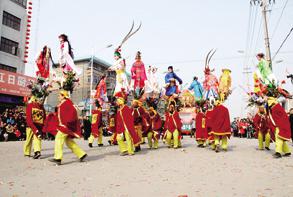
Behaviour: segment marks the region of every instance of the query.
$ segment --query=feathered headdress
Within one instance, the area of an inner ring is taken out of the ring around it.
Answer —
[[[31,95],[37,98],[37,99],[44,100],[48,96],[50,92],[49,90],[50,84],[47,83],[44,78],[40,77],[39,76],[35,82],[31,81],[29,83],[27,86],[30,90],[31,88]]]

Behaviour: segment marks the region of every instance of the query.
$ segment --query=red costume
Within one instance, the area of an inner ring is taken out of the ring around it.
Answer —
[[[122,109],[118,109],[116,116],[116,130],[117,134],[121,134],[125,132],[127,130],[132,138],[134,146],[139,145],[141,142],[141,140],[137,133],[135,132],[134,125],[134,118],[132,114],[133,110],[126,105],[125,105],[120,108]]]
[[[30,104],[29,102],[26,108],[26,120],[28,127],[30,127],[35,135],[37,135],[37,131],[42,132],[42,131],[46,117],[45,109],[44,109],[43,105],[38,103],[39,102],[31,102]]]
[[[215,106],[211,114],[210,119],[208,124],[211,129],[211,134],[223,136],[226,135],[230,137],[231,133],[230,120],[229,112],[227,108],[225,106],[221,105],[216,105],[218,106]]]
[[[200,112],[198,112],[196,116],[196,140],[206,140],[208,137],[208,132],[206,122],[206,118],[204,113]]]
[[[102,125],[102,113],[101,109],[96,109],[98,110],[93,110],[92,112],[92,116],[91,131],[92,134],[95,138],[99,136],[99,129]]]
[[[160,115],[157,113],[154,114],[156,115],[150,116],[150,127],[149,132],[153,132],[151,131],[157,132],[154,135],[155,138],[158,139],[159,139],[160,135],[159,132],[162,126],[162,123]]]
[[[77,114],[77,112],[71,100],[67,98],[59,104],[58,109],[58,118],[59,124],[57,127],[57,129],[63,133],[67,134],[72,137],[80,137],[82,136],[81,133],[80,123]]]
[[[270,116],[271,123],[275,128],[277,127],[279,128],[279,132],[278,136],[282,139],[288,141],[291,139],[291,131],[289,119],[285,111],[279,103],[278,103],[273,106],[272,105]],[[275,132],[275,129],[274,130]]]
[[[58,123],[59,125],[57,113],[49,113],[47,117],[44,124],[43,131],[43,132],[47,132],[50,133],[55,136],[57,133],[57,129]]]
[[[177,129],[180,133],[181,132],[182,124],[179,114],[177,111],[172,112],[174,113],[166,112],[165,116],[166,118],[166,119],[164,127],[167,132],[167,130],[172,133]]]
[[[213,109],[209,110],[207,110],[206,114],[205,118],[206,116],[206,124],[208,135],[208,140],[210,141],[214,141],[214,138],[212,134],[211,136],[212,126],[212,120],[211,120],[213,112]]]
[[[258,133],[259,131],[264,135],[268,132],[270,128],[269,127],[270,124],[268,116],[265,114],[257,113],[253,119],[253,125],[256,131],[256,136],[258,136]]]
[[[145,69],[144,63],[140,60],[136,60],[136,61],[133,65],[131,69],[132,80],[134,81],[134,91],[137,87],[139,88],[143,88],[145,84],[145,80],[147,80]]]
[[[42,51],[40,55],[38,57],[36,61],[37,66],[38,68],[38,72],[37,70],[36,75],[44,78],[48,78],[49,76],[50,61],[49,57],[46,57],[46,52],[44,52]]]

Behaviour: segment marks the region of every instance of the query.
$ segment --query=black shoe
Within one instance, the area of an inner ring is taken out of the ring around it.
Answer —
[[[28,157],[28,158],[32,156],[28,155],[24,155],[24,157]]]
[[[93,147],[92,143],[89,143],[88,145],[91,149]]]
[[[33,159],[38,159],[42,156],[41,155],[40,151],[35,152],[35,155],[33,157]]]
[[[111,146],[112,145],[111,140],[108,140],[109,145]]]
[[[220,152],[218,144],[215,148],[215,152],[217,153]]]
[[[136,146],[138,147],[135,147],[135,151],[133,152],[137,152],[141,151],[141,147],[140,146]]]
[[[265,149],[269,151],[271,149],[269,147],[265,147]]]
[[[87,156],[87,154],[85,154],[80,158],[80,162],[83,162],[84,160]]]
[[[284,157],[290,157],[291,155],[291,153],[286,153],[285,152]]]
[[[272,156],[275,158],[281,158],[283,156],[279,153],[277,152]]]
[[[201,147],[202,145],[203,144],[198,144],[197,147]]]
[[[56,159],[52,158],[54,159],[49,159],[49,161],[54,163],[58,165],[61,165],[61,159]]]
[[[102,147],[104,145],[102,144],[98,144],[98,147]]]

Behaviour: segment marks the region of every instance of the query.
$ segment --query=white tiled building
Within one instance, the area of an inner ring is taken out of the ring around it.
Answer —
[[[11,72],[24,73],[25,69],[25,65],[23,61],[25,44],[27,20],[27,14],[26,10],[27,0],[0,0],[0,20],[1,18],[0,25],[0,69],[6,70]]]

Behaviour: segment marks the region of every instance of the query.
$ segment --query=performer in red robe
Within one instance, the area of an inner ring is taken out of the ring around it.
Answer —
[[[259,110],[258,112],[253,119],[253,125],[256,132],[256,135],[258,139],[259,145],[259,150],[263,150],[264,149],[263,144],[264,139],[265,141],[265,148],[266,150],[270,150],[269,148],[270,144],[271,136],[270,138],[269,118],[265,110],[264,106],[259,106]]]
[[[209,106],[209,108],[206,113],[205,115],[206,119],[206,124],[208,135],[208,139],[207,137],[208,144],[210,144],[212,149],[214,150],[215,148],[214,140],[214,136],[211,134],[212,128],[212,120],[211,120],[213,112],[213,107],[211,106]]]
[[[282,157],[282,153],[284,153],[284,156],[289,156],[291,155],[291,151],[286,141],[290,141],[291,137],[291,133],[290,124],[288,116],[285,111],[279,103],[276,102],[278,101],[274,98],[269,97],[268,100],[268,105],[270,109],[269,112],[270,110],[269,116],[272,124],[275,128],[275,143],[276,141],[275,151],[276,151],[274,155],[275,158],[280,158]]]
[[[150,123],[149,121],[150,127],[147,133],[148,143],[150,149],[152,148],[157,149],[158,147],[158,142],[160,138],[160,130],[162,127],[162,123],[160,115],[157,112],[153,107],[150,107],[148,112],[150,117]]]
[[[103,108],[104,103],[108,101],[107,96],[106,78],[106,77],[107,76],[103,75],[98,83],[96,87],[96,93],[94,97],[95,98],[97,99],[101,107],[102,106]]]
[[[120,92],[118,92],[115,96],[117,99],[118,110],[116,116],[116,124],[117,140],[119,147],[121,155],[123,156],[127,154],[130,155],[134,155],[134,147],[139,145],[141,143],[141,139],[137,133],[136,132],[134,126],[134,118],[132,114],[133,110],[129,107],[125,105],[126,95]],[[124,140],[126,140],[127,144],[125,144]]]
[[[102,138],[103,134],[102,115],[102,109],[100,105],[98,100],[97,99],[96,104],[97,109],[93,110],[92,111],[91,131],[91,134],[88,140],[89,146],[91,148],[93,147],[93,143],[96,137],[97,139],[98,137],[98,145],[99,147],[103,146]]]
[[[198,110],[196,116],[196,130],[195,137],[198,144],[198,147],[205,147],[205,143],[208,137],[208,132],[206,122],[206,116],[203,109],[199,108],[196,110]]]
[[[228,145],[228,138],[230,137],[231,133],[230,121],[230,117],[228,109],[224,106],[218,101],[216,101],[216,105],[214,108],[210,118],[210,124],[209,122],[211,129],[212,129],[210,133],[214,136],[215,144],[215,151],[219,153],[219,149],[220,141],[222,142],[221,146],[224,151],[227,151]]]
[[[181,147],[181,133],[182,123],[179,114],[175,107],[176,104],[174,100],[169,103],[168,110],[165,115],[165,122],[164,127],[166,134],[166,140],[169,148],[173,147],[172,146],[172,141],[171,141],[173,138],[173,146],[175,149],[179,147]]]
[[[134,120],[134,127],[137,134],[140,138],[142,143],[144,142],[143,134],[147,132],[145,131],[148,130],[149,126],[148,119],[148,115],[145,110],[143,106],[142,105],[141,101],[134,99],[132,103],[132,108],[133,112],[132,113]],[[135,147],[135,152],[137,152],[141,150],[141,149],[140,145],[139,145]]]
[[[46,117],[46,114],[41,99],[40,99],[35,96],[31,96],[26,108],[26,120],[27,124],[26,135],[26,140],[24,146],[24,155],[30,157],[32,145],[33,145],[34,153],[34,157],[32,158],[36,159],[40,158],[41,154],[41,143],[42,131]]]
[[[56,112],[50,113],[47,115],[44,125],[43,130],[44,133],[50,133],[55,136],[56,136],[57,132],[57,127],[59,123],[58,120],[57,110]]]
[[[60,103],[58,106],[57,115],[58,113],[58,120],[59,124],[57,127],[57,133],[55,139],[55,143],[54,158],[49,160],[50,161],[55,163],[60,166],[63,156],[63,148],[64,142],[70,150],[79,158],[81,162],[84,160],[87,155],[74,141],[73,138],[79,138],[82,136],[81,132],[80,123],[78,118],[76,109],[74,106],[72,101],[70,100],[68,91],[62,90],[61,90],[59,94],[59,99]]]
[[[138,50],[135,60],[136,60],[132,66],[131,71],[131,77],[133,85],[133,90],[137,93],[138,93],[143,89],[145,85],[145,81],[147,80],[144,63],[141,60],[141,54]]]

